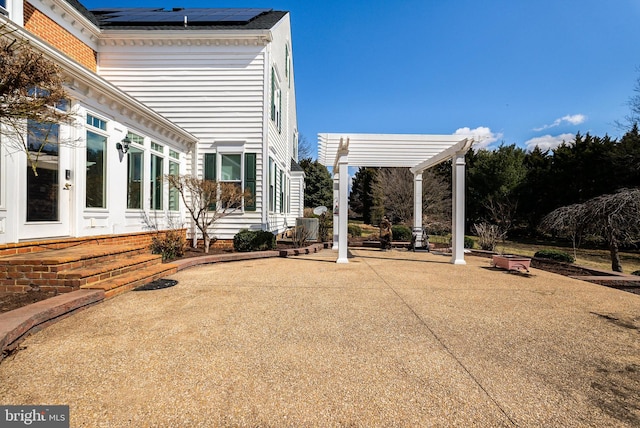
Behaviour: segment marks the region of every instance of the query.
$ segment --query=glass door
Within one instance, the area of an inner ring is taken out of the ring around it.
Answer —
[[[23,213],[24,225],[21,229],[20,239],[34,239],[66,236],[70,234],[69,208],[72,188],[67,179],[69,168],[62,168],[69,163],[69,148],[59,145],[59,125],[29,122],[27,141],[28,152],[24,172],[24,197]]]

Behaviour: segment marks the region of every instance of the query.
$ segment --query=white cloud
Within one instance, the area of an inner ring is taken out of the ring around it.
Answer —
[[[565,133],[556,136],[548,135],[533,138],[525,142],[526,150],[531,151],[537,146],[543,151],[556,148],[564,142],[572,142],[575,138],[575,134]]]
[[[475,140],[474,149],[479,149],[486,148],[493,143],[497,141],[504,135],[500,133],[498,134],[493,133],[490,128],[486,127],[478,127],[474,129],[470,129],[469,127],[463,127],[465,128],[460,128],[455,131],[454,135],[472,136]]]
[[[563,123],[568,123],[574,125],[578,125],[585,122],[587,118],[584,114],[575,114],[573,115],[565,115],[564,117],[556,119],[553,123],[549,124],[543,126],[538,128],[534,128],[534,131],[540,131],[551,128],[559,126]]]

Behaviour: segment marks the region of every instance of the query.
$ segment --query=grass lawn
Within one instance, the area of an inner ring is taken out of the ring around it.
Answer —
[[[551,243],[537,242],[513,241],[506,241],[505,243],[499,242],[496,248],[496,252],[503,254],[514,254],[526,256],[533,256],[538,250],[545,249],[553,249],[563,251],[573,255],[573,250],[571,246],[555,245]],[[575,265],[577,265],[594,268],[611,271],[611,263],[610,254],[607,249],[577,248]],[[619,252],[624,273],[629,273],[640,270],[640,251],[634,251],[630,252]],[[374,237],[380,231],[377,227],[350,220],[350,223],[357,224],[361,229],[363,238],[367,238]],[[429,238],[430,242],[448,244],[450,241],[450,236],[445,236],[431,235]],[[475,242],[477,237],[471,237]],[[475,248],[479,248],[476,242]]]
[[[496,247],[496,252],[503,254],[514,254],[526,256],[533,256],[538,250],[545,249],[553,249],[563,251],[573,255],[573,249],[570,247],[538,242],[526,242],[506,241],[503,245],[500,241]],[[611,260],[609,251],[605,249],[579,248],[576,251],[576,265],[595,268],[603,270],[611,270]],[[640,270],[640,252],[635,251],[631,252],[619,252],[624,273],[629,273]],[[429,238],[431,242],[449,242],[450,237],[440,236],[433,236]]]
[[[609,251],[605,249],[579,248],[576,251],[576,259],[575,264],[588,267],[592,267],[604,270],[611,270],[611,260]],[[573,255],[573,249],[569,247],[555,246],[547,244],[536,244],[507,241],[503,246],[500,242],[495,250],[501,253],[512,253],[522,255],[532,256],[537,251],[541,249],[556,249]],[[636,252],[620,252],[620,258],[624,273],[629,273],[640,270],[640,253]]]

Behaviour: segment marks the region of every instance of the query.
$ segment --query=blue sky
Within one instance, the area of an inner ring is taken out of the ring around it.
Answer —
[[[619,137],[621,132],[613,123],[629,113],[628,100],[640,75],[640,0],[537,0],[528,2],[508,0],[326,0],[322,1],[250,0],[201,1],[197,0],[81,0],[86,7],[263,7],[291,11],[299,131],[315,147],[318,134],[327,132],[448,134],[467,131],[484,136],[483,146],[495,147],[502,142],[530,148],[535,142],[546,148],[573,138],[577,132]]]

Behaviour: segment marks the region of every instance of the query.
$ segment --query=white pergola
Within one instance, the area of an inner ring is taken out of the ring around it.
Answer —
[[[333,249],[338,251],[337,263],[348,263],[348,240],[348,167],[408,167],[414,175],[414,222],[413,229],[417,236],[416,246],[421,246],[422,214],[422,171],[453,158],[452,175],[452,264],[466,264],[464,258],[465,196],[465,155],[474,141],[473,137],[457,135],[414,135],[392,134],[326,134],[318,134],[318,161],[328,167],[333,167],[334,189],[334,223]]]

